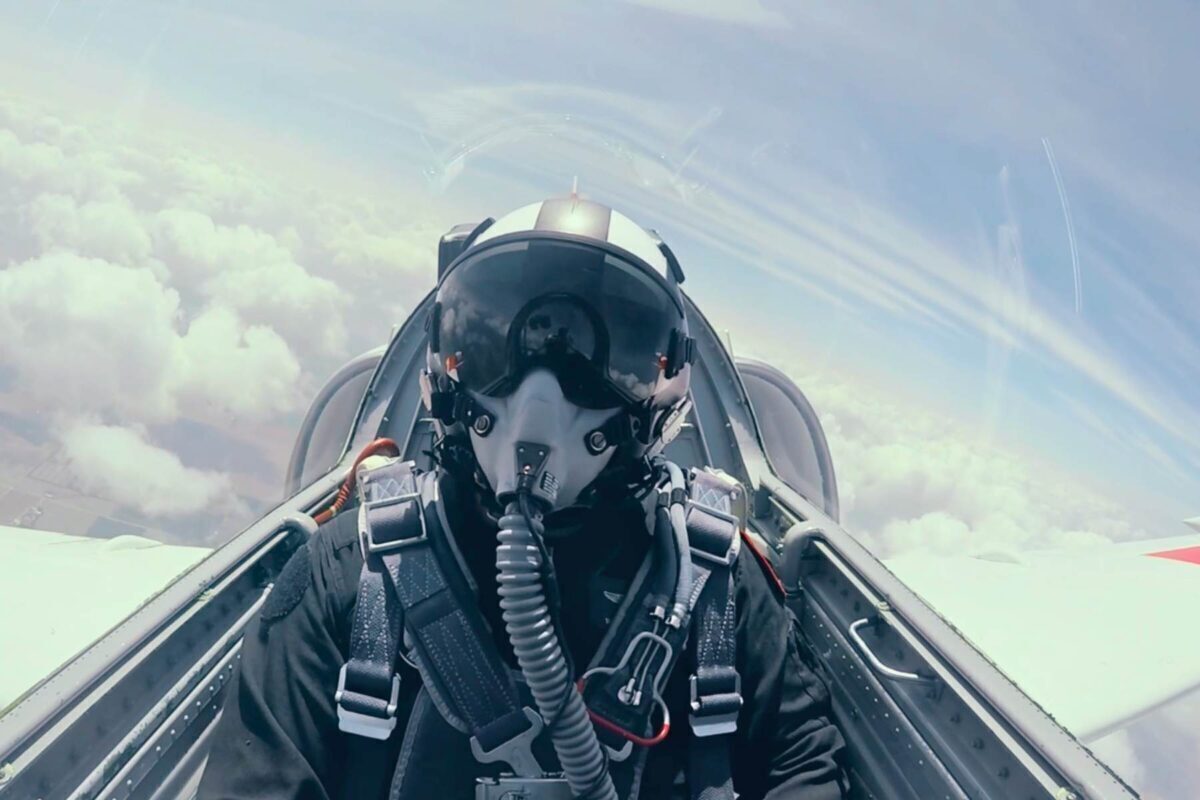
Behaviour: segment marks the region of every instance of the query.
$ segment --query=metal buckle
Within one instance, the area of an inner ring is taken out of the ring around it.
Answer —
[[[743,703],[741,692],[740,674],[734,671],[734,692],[738,697],[738,708],[730,712],[718,713],[705,713],[703,709],[703,699],[698,690],[698,676],[694,674],[690,676],[690,705],[692,712],[689,716],[689,722],[694,735],[698,737],[706,737],[732,733],[736,731],[738,714]]]
[[[519,777],[539,777],[545,774],[532,751],[532,744],[544,727],[543,719],[531,708],[523,707],[522,711],[530,723],[530,727],[523,732],[497,746],[489,751],[484,751],[476,736],[471,736],[470,743],[473,756],[479,763],[488,763],[499,761],[506,762]]]
[[[347,709],[342,706],[341,702],[345,694],[345,684],[348,664],[343,664],[340,671],[335,696],[339,729],[344,732],[378,740],[387,740],[397,725],[396,715],[400,686],[400,674],[393,674],[390,698],[386,710],[387,717],[380,717]]]
[[[735,515],[724,512],[707,505],[688,499],[685,506],[685,521],[694,508],[695,509],[727,522],[733,527],[733,533],[726,551],[723,556],[718,556],[694,546],[690,548],[693,556],[721,566],[730,566],[733,561],[733,554],[739,538],[740,521]]]
[[[360,528],[360,539],[365,550],[371,554],[378,554],[390,552],[426,542],[428,538],[424,510],[420,503],[420,492],[410,492],[386,499],[368,502],[362,505],[362,514]],[[372,532],[367,516],[372,509],[410,502],[416,503],[416,509],[421,528],[421,536],[401,539],[380,544],[375,541]]]
[[[626,760],[632,752],[633,744],[632,740],[624,739],[620,749],[614,749],[607,744],[601,743],[608,755],[609,760],[613,762],[622,762]]]
[[[573,800],[575,796],[565,778],[557,776],[537,777],[515,777],[503,775],[497,778],[479,778],[476,783],[475,800]]]
[[[668,668],[672,662],[673,648],[666,639],[650,631],[643,631],[631,639],[622,657],[614,667],[596,666],[586,671],[580,680],[585,683],[592,675],[610,675],[620,671],[628,665],[638,644],[644,640],[648,640],[653,644],[659,645],[665,652],[664,658],[656,670],[655,677],[651,687],[654,693],[652,698],[661,698],[661,692],[668,676]],[[618,699],[627,705],[641,705],[641,693],[635,698],[626,694],[623,687],[618,693]],[[647,649],[646,656],[651,652]]]

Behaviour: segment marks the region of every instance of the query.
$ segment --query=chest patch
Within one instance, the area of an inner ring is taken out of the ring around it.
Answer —
[[[268,623],[286,617],[301,601],[311,581],[310,556],[307,544],[303,544],[295,552],[284,567],[266,599],[261,615],[262,620]]]

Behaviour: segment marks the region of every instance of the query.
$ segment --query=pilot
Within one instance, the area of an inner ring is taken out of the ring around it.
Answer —
[[[319,528],[288,562],[248,631],[199,790],[201,799],[324,798],[415,800],[538,800],[662,798],[825,800],[844,796],[843,739],[831,719],[830,698],[770,565],[745,529],[745,491],[735,480],[709,469],[684,470],[662,455],[688,414],[693,343],[688,335],[677,260],[657,236],[607,207],[573,196],[531,205],[444,241],[421,394],[436,431],[432,470],[421,472],[388,440],[377,441],[359,458]]]

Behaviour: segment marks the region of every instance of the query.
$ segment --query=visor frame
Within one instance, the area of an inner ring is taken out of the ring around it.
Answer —
[[[670,269],[666,276],[635,254],[621,247],[592,237],[554,231],[526,230],[501,235],[474,246],[470,244],[450,263],[438,278],[435,295],[440,295],[446,283],[465,265],[486,261],[490,250],[505,250],[513,244],[533,246],[535,242],[560,243],[589,250],[604,258],[620,262],[620,267],[645,278],[670,299],[674,306],[675,319],[672,326],[672,342],[676,334],[686,338],[688,334],[687,319],[681,293]],[[678,375],[667,375],[663,372],[645,398],[636,396],[609,375],[607,370],[602,370],[597,376],[614,395],[630,407],[657,407],[656,398],[664,387],[662,381],[673,382]],[[504,387],[511,391],[515,384],[515,377],[508,375],[491,381],[487,386],[487,394]],[[431,362],[441,373],[445,367],[440,357]],[[431,330],[431,337],[441,345],[439,332]],[[440,323],[440,313],[429,321],[435,325]],[[447,372],[442,373],[458,383],[457,376]],[[662,311],[666,313],[671,306],[662,304]],[[518,313],[509,322],[511,327],[517,320]],[[516,333],[510,328],[507,339]],[[439,300],[435,305],[435,310],[441,310]],[[482,387],[475,387],[472,391],[480,391]],[[506,348],[506,353],[512,353],[511,348]],[[516,365],[510,361],[510,370]],[[606,331],[605,338],[612,334]]]
[[[657,282],[674,303],[681,320],[686,320],[686,313],[677,283],[665,276],[637,255],[612,243],[587,236],[547,230],[530,230],[504,234],[487,240],[479,245],[469,243],[460,255],[453,260],[439,276],[435,291],[439,289],[456,267],[468,260],[472,260],[493,247],[510,243],[527,242],[538,240],[558,241],[591,247],[605,254],[614,256],[643,272]]]

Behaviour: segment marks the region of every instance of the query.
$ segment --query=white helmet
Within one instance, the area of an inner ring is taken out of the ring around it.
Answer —
[[[442,240],[436,300],[430,321],[428,367],[424,385],[426,403],[447,434],[466,431],[475,460],[498,497],[517,491],[521,470],[536,472],[549,487],[533,491],[555,509],[575,503],[608,463],[627,463],[655,450],[676,433],[686,411],[693,348],[679,286],[683,275],[671,251],[658,237],[607,206],[573,196],[528,205],[492,222],[454,229]],[[523,455],[544,452],[541,465],[519,462]]]

